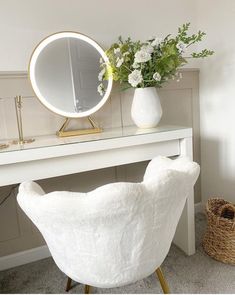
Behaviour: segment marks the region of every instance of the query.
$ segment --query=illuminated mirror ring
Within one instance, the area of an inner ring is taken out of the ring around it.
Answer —
[[[106,68],[108,65],[108,58],[104,51],[95,41],[80,33],[74,32],[59,32],[47,37],[41,41],[32,54],[29,65],[29,76],[32,87],[36,95],[43,105],[53,112],[62,116],[70,118],[79,118],[89,116],[100,109],[105,103],[109,97],[112,87],[112,79],[111,74],[107,81],[101,82],[105,84],[103,96],[97,90],[100,83],[98,77],[101,70],[100,63],[100,59],[102,59]]]

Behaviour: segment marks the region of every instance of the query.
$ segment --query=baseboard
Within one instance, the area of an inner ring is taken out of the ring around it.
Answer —
[[[204,208],[202,203],[200,202],[198,203],[196,203],[195,206],[195,214],[200,213],[204,213]]]
[[[6,256],[0,257],[0,271],[3,270],[26,264],[32,262],[40,260],[51,256],[50,252],[47,246],[45,246],[47,245],[35,248],[20,252]],[[201,202],[195,204],[195,214],[204,212],[202,203]]]
[[[50,252],[47,246],[45,246],[47,245],[35,248],[20,252],[5,256],[1,257],[0,258],[0,271],[3,270],[22,265],[32,262],[40,260],[51,256]]]

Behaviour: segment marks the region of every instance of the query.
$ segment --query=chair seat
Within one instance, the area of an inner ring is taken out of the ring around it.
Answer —
[[[21,207],[41,232],[47,243],[51,253],[58,267],[70,278],[81,283],[92,286],[106,288],[122,286],[135,282],[152,274],[163,262],[169,250],[181,214],[187,197],[193,186],[199,174],[199,165],[184,158],[173,160],[163,157],[159,157],[152,160],[147,167],[143,181],[139,183],[126,183],[122,182],[104,185],[88,193],[56,192],[45,194],[38,184],[31,182],[22,183],[19,188],[18,201]]]

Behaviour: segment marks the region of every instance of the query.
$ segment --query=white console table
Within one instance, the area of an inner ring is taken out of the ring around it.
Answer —
[[[158,155],[169,156],[176,156],[185,155],[192,159],[192,129],[178,126],[161,126],[156,128],[139,130],[135,127],[131,126],[104,130],[102,133],[71,138],[59,138],[53,135],[37,137],[34,143],[22,146],[16,146],[12,145],[8,148],[0,151],[0,186],[2,186],[19,183],[28,180],[36,180],[65,175],[109,167],[149,160]],[[195,253],[194,205],[194,196],[192,191],[187,201],[176,232],[174,243],[180,247],[186,254],[191,255]]]

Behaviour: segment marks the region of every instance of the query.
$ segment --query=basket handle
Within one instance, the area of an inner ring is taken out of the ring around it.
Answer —
[[[233,212],[233,218],[230,218],[230,219],[235,221],[235,206],[232,204],[228,203],[223,205],[219,208],[218,213],[220,216],[220,217],[224,217],[223,214],[226,209],[228,209]]]

